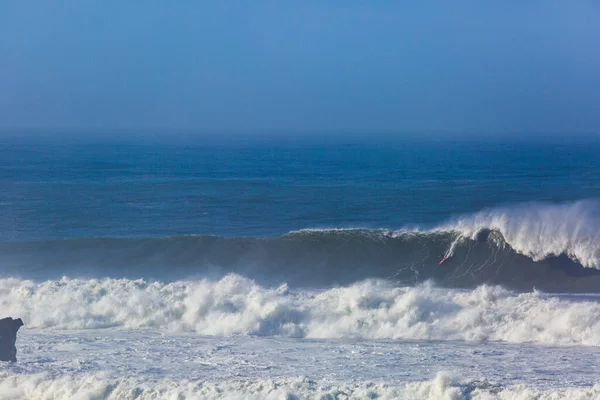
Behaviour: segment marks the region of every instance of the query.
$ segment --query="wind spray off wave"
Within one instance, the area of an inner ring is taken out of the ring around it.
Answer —
[[[511,207],[498,208],[472,215],[441,226],[438,231],[454,230],[460,233],[460,238],[476,239],[478,234],[485,230],[497,231],[502,235],[502,239],[515,251],[537,261],[564,255],[586,267],[600,269],[600,202],[592,200],[563,204],[555,204],[533,203]]]

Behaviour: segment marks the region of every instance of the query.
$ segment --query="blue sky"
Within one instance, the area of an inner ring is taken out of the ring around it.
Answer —
[[[0,129],[95,130],[184,130],[381,131],[397,132],[418,131],[469,132],[492,135],[499,132],[600,132],[600,3],[593,1],[437,1],[218,1],[81,1],[2,1],[0,5]]]

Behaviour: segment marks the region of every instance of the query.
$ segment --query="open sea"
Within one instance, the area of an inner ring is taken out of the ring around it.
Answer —
[[[98,138],[83,134],[79,137],[0,136],[0,308],[3,315],[24,319],[17,341],[18,363],[0,363],[0,399],[423,399],[600,399],[600,141],[399,139],[379,137],[180,137]]]

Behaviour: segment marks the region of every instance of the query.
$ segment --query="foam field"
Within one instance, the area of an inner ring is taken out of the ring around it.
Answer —
[[[27,329],[45,331],[120,328],[130,329],[151,328],[169,332],[192,332],[202,335],[249,335],[328,339],[335,338],[491,341],[571,345],[600,345],[600,305],[595,296],[552,296],[540,293],[515,293],[499,287],[482,286],[472,290],[443,289],[427,284],[411,287],[398,287],[389,281],[369,280],[348,286],[318,291],[311,290],[295,291],[284,285],[276,288],[263,287],[240,275],[229,275],[219,280],[200,279],[168,283],[122,279],[67,279],[39,282],[14,279],[0,280],[0,304],[8,315],[17,315],[27,321]]]
[[[83,331],[41,332],[26,330],[19,337],[19,363],[6,365],[0,373],[0,393],[3,399],[186,399],[359,399],[370,398],[393,399],[594,399],[600,397],[600,387],[596,385],[600,368],[600,349],[595,347],[550,347],[531,344],[499,344],[475,342],[429,341],[302,339],[247,336],[211,337],[194,334],[167,334],[155,329],[135,330],[94,329]]]

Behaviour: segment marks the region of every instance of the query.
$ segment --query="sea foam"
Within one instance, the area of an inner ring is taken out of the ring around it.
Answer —
[[[397,287],[392,281],[368,280],[347,286],[320,290],[291,291],[285,284],[279,287],[264,287],[242,276],[232,274],[218,280],[201,279],[165,283],[154,281],[119,279],[64,279],[39,282],[14,279],[0,279],[0,304],[5,314],[23,318],[27,329],[44,330],[68,330],[110,328],[127,329],[150,328],[173,332],[194,332],[201,335],[249,335],[324,338],[399,339],[502,341],[515,343],[530,342],[553,344],[600,345],[600,303],[588,300],[573,301],[545,295],[537,292],[517,294],[497,286],[481,286],[472,290],[442,289],[427,283],[411,287]]]
[[[432,380],[402,384],[391,384],[380,382],[341,382],[319,381],[301,377],[273,379],[206,381],[175,381],[125,377],[115,378],[103,373],[69,376],[52,377],[44,374],[26,374],[14,375],[4,372],[0,376],[0,392],[4,400],[32,400],[62,398],[82,400],[134,400],[177,399],[181,400],[212,399],[269,399],[363,399],[367,398],[421,400],[520,400],[529,399],[546,400],[557,399],[574,400],[595,399],[600,397],[600,386],[574,388],[542,389],[520,385],[516,386],[502,387],[491,384],[485,380],[467,380],[453,377],[445,373],[438,373]]]

